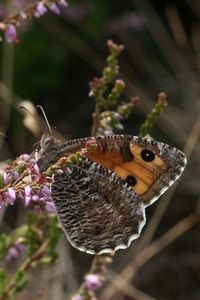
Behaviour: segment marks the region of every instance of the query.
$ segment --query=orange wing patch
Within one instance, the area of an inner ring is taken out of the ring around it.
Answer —
[[[156,181],[160,174],[162,174],[167,168],[165,161],[160,157],[154,153],[152,154],[154,155],[152,161],[146,161],[143,159],[141,154],[144,149],[140,146],[135,144],[129,144],[129,150],[125,145],[121,152],[119,151],[108,151],[107,149],[103,150],[98,148],[90,148],[89,152],[84,153],[87,158],[100,164],[116,173],[119,177],[123,179],[129,183],[128,179],[134,181],[133,189],[137,194],[142,195],[146,193]],[[128,151],[132,153],[132,157],[130,161],[127,161],[127,158],[122,155]]]

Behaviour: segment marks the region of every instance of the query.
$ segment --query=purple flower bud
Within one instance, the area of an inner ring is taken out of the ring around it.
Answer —
[[[59,5],[64,7],[68,7],[68,3],[64,0],[59,0]]]
[[[12,188],[8,188],[6,192],[3,193],[3,196],[2,201],[4,204],[5,205],[9,204],[12,205],[13,205],[16,199],[16,195],[14,189]]]
[[[122,117],[120,113],[118,112],[114,112],[114,118],[119,121],[122,120]]]
[[[37,195],[33,195],[32,197],[32,201],[37,202],[39,200],[39,196]]]
[[[43,2],[39,2],[36,8],[36,11],[39,16],[40,16],[44,15],[47,11],[47,9],[45,5],[44,6]]]
[[[39,194],[40,200],[44,201],[51,200],[51,194],[50,190],[47,186],[43,186],[40,191]]]
[[[45,207],[48,212],[51,213],[56,213],[56,209],[54,203],[51,201],[46,201],[45,203]]]
[[[30,156],[27,154],[23,154],[19,156],[19,160],[18,163],[23,163],[28,160]]]
[[[102,282],[98,276],[94,274],[90,274],[86,276],[85,279],[85,284],[86,288],[91,290],[95,290],[101,287],[102,286]]]
[[[24,251],[26,248],[24,244],[20,243],[16,244],[10,247],[10,249],[8,251],[6,258],[6,260],[10,261],[11,260],[18,257],[20,253],[24,252]]]
[[[25,190],[25,194],[26,196],[30,196],[32,191],[32,188],[28,185],[24,187],[26,188],[23,190]]]
[[[36,164],[34,164],[33,168],[36,174],[39,175],[40,175],[40,171],[38,165]]]
[[[7,254],[6,259],[6,260],[10,260],[17,257],[18,255],[18,251],[15,246],[14,246],[10,248]]]
[[[2,176],[3,174],[3,181],[5,185],[7,185],[9,181],[10,178],[9,177],[8,173],[4,172],[3,172]]]
[[[32,165],[35,165],[37,163],[36,159],[32,158],[29,160]]]
[[[17,180],[19,177],[19,173],[18,172],[14,170],[13,172],[12,170],[12,175],[14,180]]]
[[[31,187],[27,185],[24,190],[25,194],[25,198],[24,199],[25,206],[28,206],[30,203],[32,199],[31,200],[32,197],[31,196],[32,188]]]
[[[19,253],[24,252],[26,248],[26,245],[22,243],[18,243],[17,245],[16,243],[16,247]]]
[[[49,5],[49,9],[54,13],[58,15],[60,14],[60,10],[58,6],[59,5],[57,5],[54,3],[53,3]]]
[[[113,135],[113,130],[111,129],[105,129],[104,131],[104,135]]]
[[[16,193],[14,189],[12,188],[8,188],[8,194],[10,198],[14,201],[16,200]]]
[[[5,31],[5,39],[6,39],[8,43],[12,43],[16,40],[17,36],[17,33],[16,28],[13,24],[9,24],[11,25],[8,25]]]
[[[31,200],[31,196],[25,196],[24,201],[25,206],[28,206],[30,204]]]

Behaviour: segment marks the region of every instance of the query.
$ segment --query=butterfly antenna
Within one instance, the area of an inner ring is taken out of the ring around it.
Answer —
[[[38,107],[41,111],[45,120],[47,127],[49,131],[49,134],[52,135],[52,130],[48,121],[47,117],[43,108],[41,105],[37,105],[37,109]]]

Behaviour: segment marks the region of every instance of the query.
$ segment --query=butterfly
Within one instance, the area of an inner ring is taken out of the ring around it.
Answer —
[[[131,243],[134,239],[138,238],[145,223],[145,208],[156,200],[179,178],[183,171],[186,164],[186,156],[179,150],[169,145],[156,141],[135,136],[125,135],[114,135],[83,138],[62,142],[55,139],[51,136],[44,135],[41,140],[41,149],[39,153],[38,165],[41,171],[45,171],[62,157],[67,157],[84,149],[81,153],[81,160],[70,164],[69,168],[54,174],[53,181],[51,188],[52,198],[56,208],[59,221],[70,243],[76,248],[82,251],[92,254],[99,254],[106,253],[129,247]]]

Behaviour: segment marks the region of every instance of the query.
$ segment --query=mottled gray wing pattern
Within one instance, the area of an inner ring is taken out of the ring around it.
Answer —
[[[129,247],[132,240],[138,237],[142,228],[145,223],[145,213],[144,206],[139,196],[121,179],[111,171],[98,164],[87,159],[83,158],[81,162],[70,167],[70,170],[54,176],[54,182],[52,185],[52,197],[56,207],[59,220],[64,231],[68,239],[72,245],[82,251],[93,254],[99,254]]]

